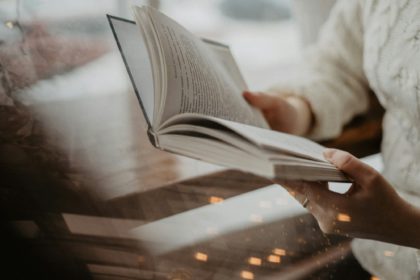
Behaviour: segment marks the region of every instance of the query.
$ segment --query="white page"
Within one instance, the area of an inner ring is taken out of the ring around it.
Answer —
[[[309,157],[320,161],[327,162],[323,155],[325,147],[305,138],[275,131],[246,125],[219,119],[214,120],[220,123],[245,137],[266,148],[286,150],[296,154]]]
[[[124,56],[126,65],[131,76],[132,81],[139,99],[143,106],[142,110],[144,110],[149,122],[153,125],[154,119],[154,88],[153,83],[152,70],[148,52],[144,43],[143,37],[135,23],[129,22],[118,18],[110,17],[111,22],[117,38],[120,50]]]
[[[325,148],[317,143],[305,138],[267,129],[252,126],[234,122],[210,116],[205,116],[189,113],[185,113],[169,120],[164,125],[165,128],[176,124],[185,123],[185,124],[198,122],[199,123],[207,120],[223,126],[230,130],[235,132],[245,138],[259,146],[269,150],[285,152],[327,163],[329,164],[323,156],[323,152]]]
[[[213,51],[212,52],[206,44],[169,18],[155,10],[150,8],[142,8],[147,10],[151,17],[162,48],[165,64],[166,62],[167,93],[162,122],[177,114],[188,112],[213,116],[262,127],[268,127],[261,113],[250,106],[243,98],[241,92],[246,89],[241,87],[232,78]]]
[[[225,45],[205,39],[202,39],[213,52],[229,76],[231,81],[234,82],[237,87],[243,89],[248,89],[247,85],[234,58],[229,47],[230,46]]]

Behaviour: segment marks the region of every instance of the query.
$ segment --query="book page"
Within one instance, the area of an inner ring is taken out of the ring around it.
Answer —
[[[269,127],[260,112],[250,106],[242,97],[242,93],[246,88],[245,84],[238,83],[236,78],[230,73],[234,67],[226,67],[227,60],[224,66],[220,59],[206,44],[169,18],[153,9],[146,8],[151,18],[161,47],[166,68],[166,77],[167,81],[166,88],[167,93],[161,120],[163,122],[173,116],[182,113],[196,113],[248,124],[261,127]]]
[[[348,178],[333,165],[324,159],[322,153],[325,147],[304,138],[225,120],[213,117],[194,114],[181,114],[173,118],[172,124],[160,131],[159,140],[164,150],[170,151],[194,158],[251,172],[263,176],[291,179],[314,181],[318,180],[339,181],[348,181]]]
[[[266,151],[274,154],[278,152],[327,163],[330,164],[323,156],[323,152],[325,148],[321,145],[308,139],[301,137],[276,131],[261,128],[239,123],[210,116],[204,116],[196,114],[185,113],[168,120],[164,125],[166,128],[178,124],[198,124],[202,126],[214,126],[215,124],[220,125],[224,128],[236,133],[256,145],[265,149]]]
[[[235,83],[238,88],[248,89],[248,87],[231,52],[229,46],[210,40],[206,39],[202,39],[211,50],[217,58],[222,66],[230,76],[231,81]]]
[[[139,33],[138,28],[135,23],[122,19],[110,16],[108,16],[111,26],[125,65],[127,69],[128,73],[146,120],[149,126],[153,126],[156,113],[154,109],[155,101],[155,97],[152,72],[151,64],[144,40],[143,35]]]
[[[280,151],[284,151],[307,158],[309,158],[323,162],[327,162],[323,155],[324,147],[317,143],[305,138],[293,135],[271,130],[259,128],[224,120],[214,118],[215,121],[236,132],[246,138],[249,139],[258,145],[269,149],[273,151],[279,150]]]

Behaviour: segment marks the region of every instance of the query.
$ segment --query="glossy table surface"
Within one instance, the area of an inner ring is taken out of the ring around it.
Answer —
[[[2,255],[6,257],[4,274],[10,274],[10,279],[26,279],[30,276],[45,279],[299,279],[310,277],[331,277],[336,269],[331,263],[347,256],[349,252],[348,240],[338,236],[326,236],[320,231],[316,222],[284,189],[260,177],[160,151],[151,146],[146,136],[146,125],[109,29],[105,29],[105,18],[100,18],[102,35],[88,36],[74,32],[72,24],[56,22],[50,26],[36,22],[19,25],[17,21],[5,25],[17,34],[17,39],[1,32],[0,57],[0,194]],[[56,32],[61,23],[66,31]],[[96,31],[97,24],[88,27]]]
[[[28,263],[37,259],[35,269],[38,273],[58,273],[60,277],[106,279],[238,279],[251,275],[258,278],[280,272],[299,261],[339,242],[340,238],[328,238],[321,233],[312,217],[283,189],[262,178],[171,154],[153,148],[147,140],[144,121],[133,93],[126,89],[121,91],[102,96],[79,97],[75,99],[32,102],[26,101],[27,105],[19,105],[13,115],[15,119],[23,118],[19,129],[30,127],[26,137],[5,137],[0,146],[2,209],[7,230],[24,249]],[[343,247],[343,256],[349,251]]]

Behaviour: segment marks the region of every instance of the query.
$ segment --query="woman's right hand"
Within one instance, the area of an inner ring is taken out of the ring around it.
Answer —
[[[311,129],[313,121],[313,114],[309,103],[302,97],[290,95],[286,96],[277,95],[273,95],[265,93],[257,93],[246,91],[242,94],[249,104],[261,110],[262,113],[272,129],[283,132],[302,136],[307,134]]]
[[[326,149],[323,156],[352,180],[352,186],[344,195],[329,190],[327,182],[316,182],[281,180],[275,181],[287,189],[296,199],[314,215],[322,231],[326,233],[340,234],[358,238],[372,239],[420,249],[420,208],[414,206],[403,200],[387,180],[377,171],[350,154],[346,152],[334,149]]]

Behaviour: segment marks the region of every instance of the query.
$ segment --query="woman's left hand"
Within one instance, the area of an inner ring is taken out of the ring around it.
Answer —
[[[305,201],[305,206],[315,217],[322,231],[329,233],[339,234],[362,238],[372,239],[420,248],[420,211],[403,200],[381,174],[349,153],[333,149],[327,149],[324,153],[325,158],[333,164],[353,181],[351,188],[344,195],[328,190],[328,182],[281,181],[275,181],[287,189],[302,205]]]

